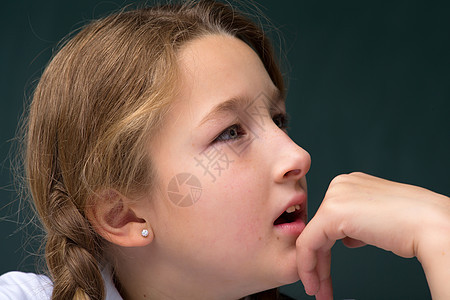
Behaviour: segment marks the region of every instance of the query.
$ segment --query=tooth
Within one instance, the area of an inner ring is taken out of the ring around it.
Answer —
[[[296,210],[295,206],[292,206],[286,209],[287,214],[288,213],[291,213],[295,211]]]
[[[295,209],[298,210],[300,210],[300,205],[295,205]]]

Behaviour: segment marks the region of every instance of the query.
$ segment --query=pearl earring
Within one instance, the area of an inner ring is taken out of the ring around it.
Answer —
[[[149,235],[149,231],[147,229],[143,229],[141,233],[142,237],[147,237]]]

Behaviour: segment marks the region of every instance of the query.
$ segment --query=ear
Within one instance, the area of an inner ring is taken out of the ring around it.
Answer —
[[[148,222],[136,214],[137,210],[137,202],[131,200],[112,188],[93,195],[86,208],[86,215],[96,232],[111,243],[125,247],[138,247],[148,245],[153,239],[153,233]],[[141,232],[145,229],[148,231],[148,236],[144,237]]]

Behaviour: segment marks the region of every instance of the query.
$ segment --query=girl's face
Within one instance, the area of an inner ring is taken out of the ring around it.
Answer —
[[[306,218],[306,183],[305,176],[310,166],[310,155],[293,142],[286,133],[285,107],[284,102],[257,55],[251,48],[238,39],[223,35],[209,35],[188,43],[179,53],[179,63],[181,67],[181,87],[160,136],[150,144],[150,153],[156,168],[158,190],[150,197],[149,225],[153,231],[154,239],[149,246],[153,266],[167,273],[163,278],[172,278],[174,282],[180,282],[187,287],[201,286],[206,296],[209,290],[214,294],[234,293],[231,297],[243,295],[297,281],[295,241],[305,226]]]

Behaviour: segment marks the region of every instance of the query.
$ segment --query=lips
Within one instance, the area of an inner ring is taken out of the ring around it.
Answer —
[[[288,234],[292,234],[299,235],[306,225],[307,214],[306,205],[306,199],[307,201],[306,193],[300,193],[292,197],[290,201],[283,207],[283,210],[278,213],[273,223],[273,224],[276,229]]]
[[[296,210],[292,212],[284,211],[286,212],[282,213],[274,222],[274,225],[277,225],[286,223],[290,223],[294,222],[300,218],[301,216],[301,212],[300,210]]]

